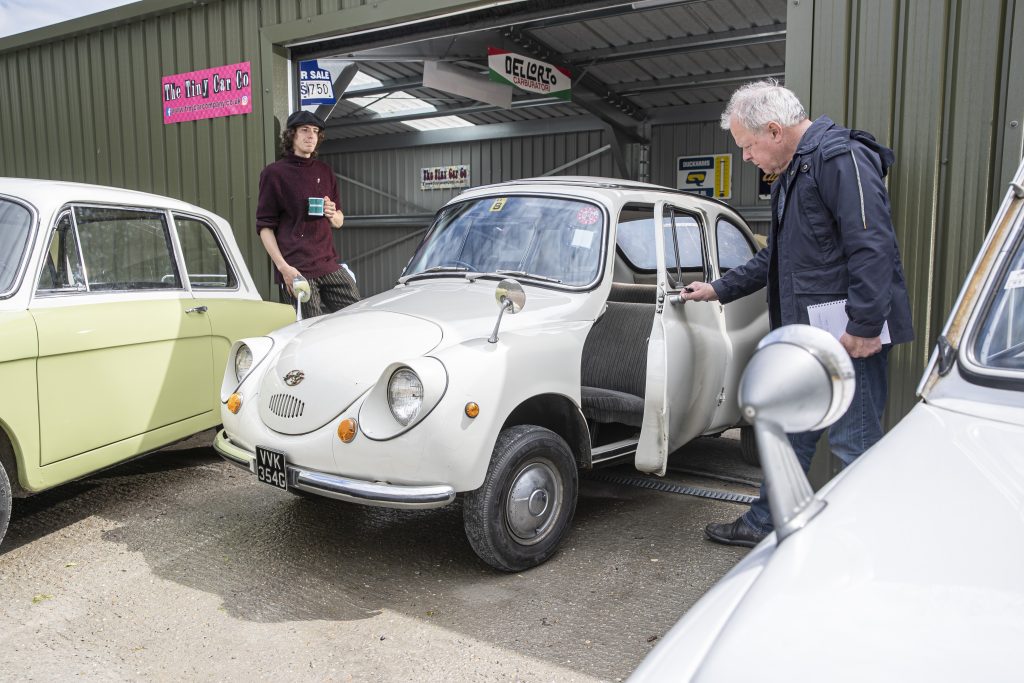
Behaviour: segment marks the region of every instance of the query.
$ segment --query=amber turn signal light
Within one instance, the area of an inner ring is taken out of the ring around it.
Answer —
[[[468,402],[465,407],[465,413],[468,417],[473,418],[477,417],[479,414],[479,405],[474,402]]]
[[[237,414],[241,407],[242,403],[242,399],[241,395],[237,393],[233,393],[229,398],[227,402],[227,407],[229,411],[233,414]]]
[[[342,420],[338,427],[337,433],[340,440],[345,443],[350,443],[355,438],[357,431],[357,421],[353,418],[347,418]]]

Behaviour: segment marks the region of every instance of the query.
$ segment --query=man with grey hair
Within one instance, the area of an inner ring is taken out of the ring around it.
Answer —
[[[909,301],[884,178],[895,157],[867,132],[843,128],[824,115],[811,122],[796,95],[772,79],[745,85],[734,93],[721,117],[722,128],[730,131],[744,158],[767,173],[778,175],[771,192],[771,227],[768,246],[744,264],[711,283],[695,282],[682,295],[685,300],[730,302],[767,287],[770,327],[809,322],[808,306],[838,302],[849,318],[840,341],[852,358],[856,374],[856,392],[849,411],[829,429],[830,448],[845,466],[882,437],[882,419],[887,393],[887,357],[892,345],[914,340]],[[713,542],[752,547],[773,529],[766,489],[762,484],[760,496],[746,513],[731,523],[709,524],[704,531]],[[789,435],[801,465],[808,470],[822,431]]]

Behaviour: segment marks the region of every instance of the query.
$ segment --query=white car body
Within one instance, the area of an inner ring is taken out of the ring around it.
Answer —
[[[650,185],[590,178],[525,180],[466,191],[439,213],[478,210],[482,225],[504,210],[528,214],[534,202],[577,207],[578,228],[534,227],[537,235],[560,235],[562,247],[597,264],[593,280],[569,286],[520,276],[527,300],[522,312],[502,316],[496,342],[489,341],[501,308],[494,301],[499,275],[457,272],[404,276],[396,287],[328,316],[298,322],[263,339],[243,340],[253,353],[253,367],[240,383],[229,366],[222,389],[224,427],[215,444],[224,457],[253,471],[256,446],[285,455],[289,487],[355,502],[411,508],[445,505],[458,493],[479,490],[485,482],[499,433],[513,424],[539,424],[564,438],[580,468],[633,455],[638,469],[663,474],[667,453],[699,435],[718,433],[741,422],[734,398],[740,372],[768,324],[763,298],[749,297],[728,310],[719,305],[687,306],[669,301],[684,283],[670,281],[665,270],[665,231],[652,229],[675,210],[679,236],[699,238],[702,264],[686,274],[687,281],[718,276],[718,229],[740,238],[752,256],[757,245],[741,218],[724,204]],[[650,314],[641,351],[648,357],[642,428],[608,443],[591,444],[593,428],[582,413],[581,380],[585,345],[592,326],[609,310],[635,312],[638,305]],[[615,247],[616,226],[631,211],[651,216],[648,255],[657,258],[658,268],[634,272]],[[423,405],[410,425],[399,424],[388,405],[388,380],[399,367],[412,368],[423,380]],[[614,285],[650,294],[649,303],[608,302]],[[348,418],[358,423],[358,436],[348,444],[338,438],[339,425]],[[494,227],[493,238],[513,239],[516,222]],[[432,230],[411,263],[442,239]],[[226,407],[233,394],[242,402],[237,414]],[[476,418],[466,415],[470,402],[480,407]]]
[[[779,543],[774,533],[757,546],[673,627],[630,678],[630,682],[764,680],[807,681],[1020,681],[1024,664],[1024,431],[1024,170],[1022,164],[963,289],[919,389],[922,400],[889,434],[815,495],[826,507]]]

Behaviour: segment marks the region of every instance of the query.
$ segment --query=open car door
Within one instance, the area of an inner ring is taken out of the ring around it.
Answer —
[[[668,454],[704,432],[724,399],[724,382],[727,360],[731,355],[722,305],[716,302],[682,302],[679,292],[690,282],[698,280],[707,281],[711,274],[706,217],[701,213],[689,212],[659,201],[655,207],[655,241],[657,257],[657,301],[654,321],[648,345],[647,373],[643,421],[635,461],[637,470],[664,475]]]

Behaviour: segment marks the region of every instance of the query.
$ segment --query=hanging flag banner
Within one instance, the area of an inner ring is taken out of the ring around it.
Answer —
[[[732,154],[717,154],[715,155],[689,156],[680,156],[677,160],[677,188],[692,193],[719,199],[731,199],[731,168]]]
[[[496,48],[488,47],[489,76],[492,81],[513,85],[525,91],[571,100],[571,74],[568,70],[532,58]]]
[[[252,113],[250,62],[245,62],[163,77],[161,82],[164,125],[194,120]]]
[[[299,89],[300,107],[311,105],[334,105],[337,101],[333,88],[334,76],[328,65],[320,65],[317,60],[299,61]]]
[[[452,166],[438,166],[426,168],[421,168],[420,186],[422,190],[444,189],[470,187],[470,165],[454,165]]]
[[[768,173],[758,169],[759,174],[758,195],[758,199],[767,200],[771,198],[771,186],[775,181],[777,179],[778,175],[774,173]]]

